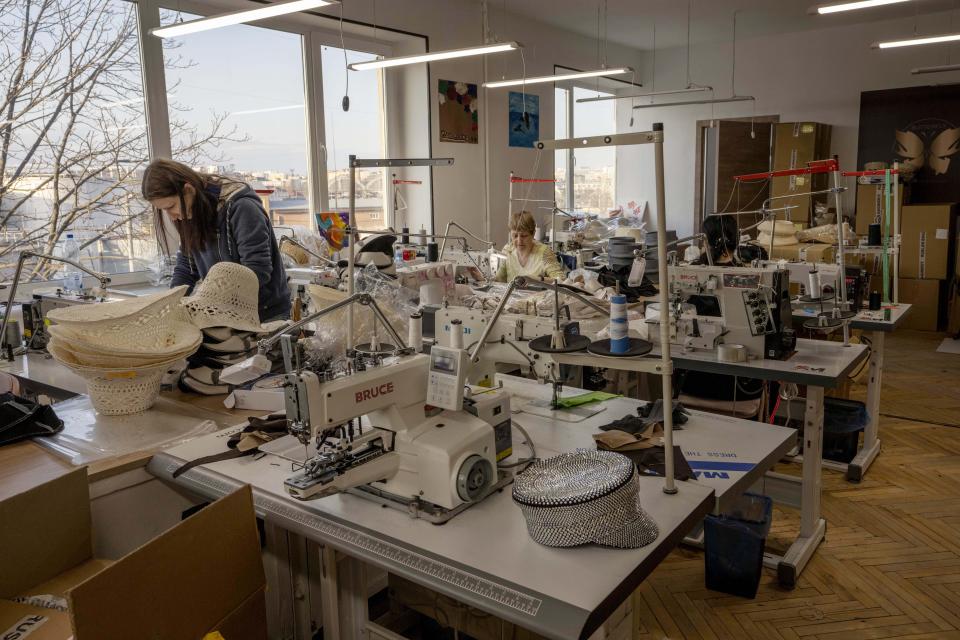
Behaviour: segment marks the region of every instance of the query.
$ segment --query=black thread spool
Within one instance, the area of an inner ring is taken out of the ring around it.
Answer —
[[[870,224],[868,228],[868,246],[880,246],[882,243],[881,226],[878,222],[874,224]]]
[[[439,259],[439,251],[438,244],[434,242],[427,244],[427,250],[426,261],[429,263],[437,262]]]
[[[880,292],[876,291],[872,291],[869,296],[869,310],[874,311],[880,310],[881,306],[881,296]]]

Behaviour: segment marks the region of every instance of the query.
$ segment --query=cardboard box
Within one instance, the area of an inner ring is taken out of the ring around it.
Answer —
[[[901,278],[943,280],[952,276],[952,258],[953,242],[956,236],[956,225],[957,207],[955,203],[941,204],[908,205],[902,208],[901,229],[900,268],[899,273]]]
[[[831,126],[812,122],[777,123],[775,131],[773,170],[802,168],[812,161],[830,158],[830,148]],[[791,195],[795,197],[774,201],[776,207],[797,205],[797,208],[790,211],[790,217],[797,221],[809,220],[815,203],[828,204],[827,194],[810,196],[810,191],[818,191],[827,188],[829,177],[826,173],[812,176],[794,176],[774,178],[771,183],[771,197]]]
[[[940,298],[941,281],[925,279],[907,279],[901,278],[899,282],[899,299],[901,303],[908,303],[913,305],[909,313],[902,323],[901,328],[929,331],[937,331],[939,324]]]
[[[198,638],[220,629],[225,638],[266,638],[265,583],[250,487],[243,488],[215,502],[115,563],[92,558],[90,506],[86,468],[80,468],[0,501],[0,596],[0,639],[27,637],[31,640],[115,640],[133,638]]]
[[[885,213],[885,185],[861,184],[857,183],[856,189],[855,230],[858,236],[868,237],[870,224],[881,223],[881,234],[883,230],[883,217]],[[901,211],[905,205],[905,198],[909,192],[901,183],[899,188]],[[887,235],[892,235],[893,219],[893,213],[891,209],[891,218],[890,222],[891,232]],[[893,198],[891,194],[891,207],[893,207]]]
[[[794,262],[802,262],[833,263],[836,258],[836,249],[831,245],[816,243],[800,243],[794,245],[774,246],[772,251],[771,260],[783,259]],[[769,246],[764,248],[769,250]]]

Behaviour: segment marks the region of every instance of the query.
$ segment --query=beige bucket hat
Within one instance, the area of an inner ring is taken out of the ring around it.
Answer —
[[[182,304],[189,314],[194,325],[202,329],[212,327],[228,327],[233,329],[263,333],[273,331],[283,326],[287,321],[260,323],[258,308],[259,294],[259,281],[255,273],[249,268],[239,264],[230,262],[221,262],[214,265],[203,280],[196,285],[193,295],[183,299]]]

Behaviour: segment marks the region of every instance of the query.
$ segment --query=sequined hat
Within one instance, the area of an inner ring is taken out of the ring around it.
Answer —
[[[591,543],[620,548],[638,548],[654,542],[658,535],[658,527],[651,517],[642,509],[639,500],[640,481],[635,466],[629,458],[613,452],[581,450],[573,453],[566,453],[536,462],[516,478],[513,488],[513,498],[523,512],[530,535],[537,542],[546,546],[567,547]]]

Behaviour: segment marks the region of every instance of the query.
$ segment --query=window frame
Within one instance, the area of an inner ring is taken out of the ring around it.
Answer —
[[[302,12],[257,22],[252,25],[300,35],[303,59],[308,195],[308,208],[312,212],[329,210],[328,173],[323,83],[322,48],[328,46],[386,56],[391,55],[395,43],[415,38],[427,41],[425,36],[380,27],[344,20],[342,33],[337,29],[320,26],[324,22],[338,22],[338,17]],[[174,10],[204,16],[237,9],[236,2],[199,2],[195,0],[131,0],[138,7],[144,92],[147,116],[147,132],[151,159],[170,156],[172,152],[162,46],[159,39],[149,33],[150,29],[160,25],[160,9]],[[389,157],[389,124],[386,83],[387,77],[381,69],[379,73],[381,109],[381,139]],[[385,227],[392,223],[394,215],[387,182],[384,177],[384,207]],[[376,38],[365,36],[362,31],[376,32]],[[311,229],[317,226],[313,216],[309,216]]]

